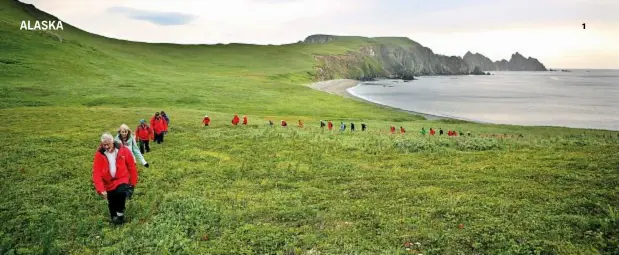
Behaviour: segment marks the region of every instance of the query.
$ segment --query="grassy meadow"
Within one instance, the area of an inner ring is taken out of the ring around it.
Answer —
[[[431,121],[410,114],[308,89],[314,75],[314,54],[340,54],[369,42],[354,37],[321,45],[292,44],[280,46],[236,45],[180,45],[135,43],[96,36],[65,25],[65,31],[19,31],[20,20],[44,19],[45,14],[11,1],[2,0],[0,6],[0,143],[4,145],[0,153],[0,254],[619,254],[619,132],[549,127],[528,127],[480,124],[449,120]],[[163,144],[151,144],[152,151],[144,155],[151,168],[138,167],[139,179],[133,199],[127,202],[128,223],[120,227],[109,224],[107,202],[95,193],[91,179],[93,157],[102,132],[114,132],[124,122],[134,129],[140,119],[146,119],[163,109],[171,116],[169,133]],[[320,119],[333,119],[338,130],[340,121],[369,124],[368,132],[329,132],[319,129]],[[419,135],[421,127],[472,131],[473,137],[432,137]],[[249,116],[249,126],[231,127],[230,121],[235,113]],[[289,128],[267,127],[267,120],[287,119]],[[523,138],[482,137],[478,134],[524,134]],[[404,126],[408,133],[392,135],[388,133],[389,125]],[[212,117],[212,126],[205,128],[200,123],[205,113]],[[297,119],[305,121],[305,128],[296,128]]]

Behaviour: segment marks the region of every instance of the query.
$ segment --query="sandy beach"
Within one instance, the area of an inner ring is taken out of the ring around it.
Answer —
[[[348,98],[350,98],[364,102],[374,104],[379,106],[388,108],[395,109],[413,114],[422,116],[428,120],[450,119],[450,118],[439,116],[416,112],[393,107],[369,101],[355,96],[347,92],[347,89],[357,86],[361,81],[349,79],[338,79],[334,80],[331,80],[313,83],[309,85],[309,87],[318,90],[332,94],[339,95]]]

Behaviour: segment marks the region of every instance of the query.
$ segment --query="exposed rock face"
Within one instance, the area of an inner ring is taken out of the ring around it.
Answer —
[[[488,58],[478,53],[473,54],[469,51],[463,56],[463,60],[472,68],[479,67],[483,71],[547,71],[543,64],[540,63],[537,59],[529,57],[528,59],[523,57],[522,55],[517,52],[511,56],[510,62],[504,60],[493,62]]]
[[[496,64],[493,61],[486,57],[478,53],[472,54],[469,50],[463,57],[463,59],[469,66],[473,68],[478,67],[483,71],[497,70]]]
[[[509,69],[509,65],[508,67],[509,62],[507,60],[503,59],[503,60],[495,62],[496,66],[496,70],[499,71],[508,71]]]
[[[432,50],[417,43],[407,38],[405,43],[397,43],[389,42],[389,39],[395,38],[385,38],[375,39],[368,38],[368,45],[364,46],[357,51],[353,51],[343,55],[326,55],[316,56],[319,63],[316,67],[316,79],[323,80],[342,78],[346,78],[363,80],[382,77],[397,78],[408,80],[414,79],[414,76],[429,75],[449,75],[466,74],[470,73],[469,67],[460,57],[439,55],[432,52]],[[332,38],[312,36],[304,41],[309,42],[323,43],[328,40],[337,40],[337,36]],[[403,38],[396,38],[394,39],[403,40]]]
[[[522,71],[546,71],[545,67],[538,61],[533,58],[526,59],[518,53],[514,54],[509,62],[505,60],[493,62],[482,54],[467,52],[463,58],[456,56],[447,56],[436,54],[430,49],[418,43],[407,38],[371,38],[355,37],[355,40],[364,40],[365,46],[342,55],[320,55],[316,56],[318,63],[315,67],[316,71],[315,78],[321,80],[344,78],[363,80],[369,80],[377,78],[395,78],[411,80],[416,76],[429,75],[446,75],[487,74],[482,71],[503,71],[507,70]],[[306,38],[303,42],[309,44],[322,44],[337,40],[343,40],[347,38],[328,35],[313,35]]]
[[[514,54],[512,54],[511,58],[508,64],[508,70],[513,71],[547,71],[547,70],[544,65],[537,60],[537,59],[529,57],[530,58],[526,58],[517,52]]]
[[[304,40],[303,43],[314,44],[321,44],[329,42],[333,40],[334,36],[328,35],[311,35]]]

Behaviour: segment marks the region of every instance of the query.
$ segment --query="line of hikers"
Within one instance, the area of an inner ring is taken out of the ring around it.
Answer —
[[[326,122],[322,119],[320,122],[320,127],[323,128],[326,126],[329,130],[332,130],[334,126],[332,121],[330,120]],[[210,125],[212,119],[207,115],[205,115],[202,121],[202,123],[205,127]],[[240,120],[238,114],[235,114],[231,122],[233,126],[239,125]],[[288,124],[286,120],[281,120],[279,124],[283,127],[288,127]],[[341,121],[340,131],[345,131],[347,127],[345,123]],[[248,119],[246,115],[244,115],[242,125],[248,125]],[[299,119],[297,127],[301,128],[305,127],[303,121]],[[361,124],[362,131],[365,131],[367,129],[367,125],[364,123]],[[350,130],[353,131],[355,130],[355,124],[351,122],[350,126]],[[272,127],[274,124],[273,120],[268,120],[268,125]]]
[[[445,134],[445,131],[440,127],[437,132],[435,129],[431,128],[427,131],[424,126],[420,131],[420,135],[428,135],[434,136],[438,131],[438,135],[441,136]],[[329,131],[332,131],[334,127],[333,120],[327,120],[329,121],[320,120],[320,127],[321,129],[326,127]],[[355,131],[356,125],[352,121],[348,127],[345,122],[341,122],[339,131],[344,132],[349,127],[351,132]],[[466,134],[460,130],[448,130],[446,133],[447,136],[464,136]],[[234,126],[238,126],[241,120],[236,113],[231,120],[231,124]],[[201,123],[205,126],[210,126],[211,118],[207,115],[205,115]],[[510,137],[506,134],[502,135],[486,134],[480,134],[480,137]],[[242,125],[248,125],[248,119],[246,115],[243,115]],[[368,127],[366,123],[361,123],[361,131],[366,131]],[[280,123],[281,127],[288,127],[288,123],[284,120],[281,120]],[[397,130],[395,126],[390,126],[390,133],[395,134]],[[399,133],[402,134],[406,133],[405,127],[399,126]],[[298,119],[298,127],[303,129],[304,125],[302,120]],[[268,120],[268,125],[272,127],[274,126],[273,120]],[[467,136],[472,136],[471,132],[467,130],[466,135]],[[518,137],[522,138],[523,134],[519,134]],[[517,135],[512,135],[513,138]]]
[[[100,139],[100,144],[95,153],[93,161],[92,178],[96,192],[108,201],[108,205],[111,221],[115,224],[123,224],[125,221],[125,205],[126,199],[130,199],[137,184],[138,178],[137,166],[138,160],[144,167],[149,168],[149,163],[144,159],[144,154],[150,152],[149,142],[152,140],[159,144],[163,143],[164,137],[168,132],[170,120],[165,111],[154,113],[150,120],[150,127],[143,118],[137,127],[134,135],[126,124],[121,124],[117,131],[116,137],[109,133],[104,133]]]
[[[116,137],[106,132],[101,137],[99,146],[95,153],[93,162],[92,177],[96,192],[108,201],[108,207],[113,224],[122,224],[126,221],[124,215],[126,199],[130,199],[138,180],[137,163],[141,163],[144,167],[149,168],[149,163],[144,159],[144,154],[150,152],[150,140],[160,144],[164,142],[164,138],[167,134],[170,120],[165,111],[155,113],[148,123],[142,118],[133,135],[127,124],[121,124],[117,131]],[[320,129],[326,128],[330,131],[334,129],[334,125],[332,120],[320,120]],[[447,130],[447,136],[464,136],[463,131]],[[235,127],[242,121],[236,113],[231,122]],[[211,121],[209,116],[205,115],[203,122],[204,126],[209,126]],[[344,132],[347,128],[346,123],[341,122],[339,131]],[[248,125],[248,117],[243,115],[242,125]],[[361,131],[366,131],[368,127],[365,123],[361,123]],[[390,126],[390,133],[396,134],[396,126]],[[424,126],[420,132],[421,136],[428,134]],[[430,127],[429,133],[433,137],[437,131]],[[350,122],[350,131],[355,131],[355,123]],[[286,120],[281,120],[281,127],[288,127]],[[298,127],[304,128],[303,120],[298,120]],[[440,127],[437,134],[441,136],[445,133]],[[400,133],[403,134],[407,131],[400,125]],[[273,120],[269,120],[267,125],[274,126]],[[467,131],[467,136],[471,136],[471,132]]]

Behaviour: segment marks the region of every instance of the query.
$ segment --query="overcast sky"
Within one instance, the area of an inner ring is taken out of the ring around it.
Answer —
[[[312,34],[323,34],[373,36],[401,36],[410,38],[440,54],[462,56],[468,51],[478,52],[494,60],[507,59],[516,51],[527,57],[531,56],[537,58],[549,68],[619,68],[619,0],[224,0],[25,0],[21,1],[32,4],[68,23],[89,32],[111,37],[135,41],[154,42],[215,44],[220,43],[284,44],[299,41]],[[582,29],[582,23],[586,23],[586,29]]]

